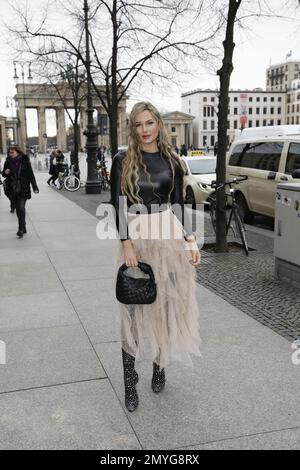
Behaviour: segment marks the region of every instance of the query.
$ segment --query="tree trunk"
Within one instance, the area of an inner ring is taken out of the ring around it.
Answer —
[[[226,36],[223,43],[224,51],[223,63],[221,68],[217,73],[220,78],[220,90],[218,110],[218,143],[217,162],[216,175],[217,185],[224,183],[225,180],[226,170],[227,132],[227,128],[229,101],[229,93],[230,79],[233,68],[232,57],[233,59],[233,51],[235,46],[234,41],[234,27],[236,15],[242,0],[229,0],[229,6],[227,20]],[[226,207],[225,188],[217,192],[216,209],[216,252],[228,252],[226,230]]]
[[[73,150],[74,160],[74,168],[75,172],[78,172],[79,168],[79,158],[80,138],[80,127],[78,121],[78,116],[76,117],[75,115],[74,127],[73,125],[74,131],[74,146]]]
[[[112,15],[113,35],[113,40],[111,70],[111,107],[109,111],[110,130],[111,148],[111,153],[113,158],[118,151],[118,93],[117,76],[118,54],[118,29],[117,6],[117,0],[114,0],[113,3]]]

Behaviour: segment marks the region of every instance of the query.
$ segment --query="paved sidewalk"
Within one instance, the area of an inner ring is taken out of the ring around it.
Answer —
[[[293,365],[291,343],[268,328],[262,325],[202,286],[197,286],[197,296],[200,307],[203,345],[201,358],[195,358],[193,369],[176,364],[167,368],[167,385],[161,395],[154,395],[150,388],[152,363],[146,360],[138,364],[140,407],[131,415],[124,410],[122,374],[118,325],[118,306],[114,297],[113,261],[118,241],[101,241],[96,238],[96,218],[46,185],[47,174],[37,173],[41,194],[33,196],[27,207],[28,234],[20,241],[16,236],[16,216],[9,213],[8,199],[0,197],[0,339],[7,344],[7,364],[0,366],[0,449],[209,449],[298,449],[300,441],[299,395],[298,390],[300,366]]]

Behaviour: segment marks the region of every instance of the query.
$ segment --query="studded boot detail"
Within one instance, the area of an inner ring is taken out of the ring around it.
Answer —
[[[159,365],[154,362],[153,363],[153,371],[152,382],[151,387],[152,385],[152,390],[156,393],[158,393],[162,391],[165,385],[165,372],[164,368],[160,369]]]
[[[139,401],[138,395],[135,387],[138,382],[138,375],[134,368],[135,362],[135,358],[129,354],[122,348],[122,356],[124,375],[125,397],[125,406],[129,412],[133,412],[137,408]]]

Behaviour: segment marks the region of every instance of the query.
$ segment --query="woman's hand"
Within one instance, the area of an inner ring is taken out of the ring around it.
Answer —
[[[10,174],[10,169],[6,169],[5,172],[6,175]]]
[[[127,267],[134,267],[138,266],[138,262],[133,245],[132,244],[131,240],[127,240],[123,242],[122,241],[124,253],[124,261]]]
[[[196,249],[190,250],[192,260],[191,258],[190,263],[195,267],[199,266],[201,261],[201,255],[198,248]]]
[[[190,237],[192,238],[186,238],[186,242],[188,246],[187,248],[190,252],[191,256],[190,263],[195,267],[199,266],[201,261],[201,255],[199,251],[197,243],[195,237]]]

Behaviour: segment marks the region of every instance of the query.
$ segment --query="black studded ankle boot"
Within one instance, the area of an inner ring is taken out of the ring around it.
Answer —
[[[138,382],[138,375],[134,368],[135,362],[135,358],[129,354],[122,348],[122,356],[124,375],[125,397],[125,406],[129,412],[133,412],[137,408],[139,401],[138,395],[135,387]]]
[[[162,391],[165,385],[165,372],[164,368],[160,369],[159,365],[154,362],[153,363],[153,371],[152,382],[151,387],[152,385],[152,390],[156,393],[158,393]]]

